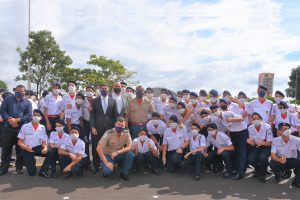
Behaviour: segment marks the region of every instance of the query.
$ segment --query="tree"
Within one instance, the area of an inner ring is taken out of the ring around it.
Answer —
[[[7,85],[4,81],[0,80],[0,89],[6,90],[7,91],[8,90],[8,86]]]
[[[19,47],[17,50],[20,56],[19,66],[19,70],[22,74],[17,76],[15,80],[17,81],[22,80],[26,80],[30,79],[32,83],[36,84],[36,90],[39,95],[45,89],[49,87],[49,81],[57,79],[56,75],[63,71],[67,66],[72,64],[72,60],[69,56],[65,55],[65,51],[60,50],[59,46],[56,42],[50,31],[44,30],[42,31],[34,32],[30,32],[29,37],[30,41],[25,51],[22,51]],[[28,65],[30,68],[30,73],[28,73]]]
[[[291,72],[291,73],[290,77],[289,75],[290,81],[288,82],[289,88],[286,89],[286,93],[288,97],[296,98],[297,103],[299,103],[300,101],[300,66],[297,66],[297,68],[293,68]],[[297,92],[296,90],[297,87]],[[296,79],[297,77],[297,81]]]

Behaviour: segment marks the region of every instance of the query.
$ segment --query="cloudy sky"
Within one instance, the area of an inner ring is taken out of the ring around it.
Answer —
[[[243,89],[248,95],[254,95],[257,86],[258,74],[262,72],[275,72],[274,88],[284,90],[287,86],[290,70],[300,64],[300,0],[184,0],[178,1],[156,0],[62,0],[31,0],[31,30],[36,31],[44,29],[50,30],[63,50],[73,59],[73,67],[85,67],[90,54],[97,54],[120,60],[127,68],[138,71],[137,79],[145,86],[164,86],[174,90],[178,90],[186,88],[197,91],[202,88],[209,89],[214,88],[220,91],[228,89],[234,94]],[[17,47],[25,48],[27,43],[28,25],[28,0],[0,0],[0,79],[8,83],[10,88],[16,85],[14,78],[18,73],[18,55],[16,51]]]

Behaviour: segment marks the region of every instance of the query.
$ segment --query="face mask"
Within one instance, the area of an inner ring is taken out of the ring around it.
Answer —
[[[119,133],[121,133],[125,130],[124,129],[123,127],[119,127],[115,126],[115,130]]]
[[[142,142],[144,142],[147,138],[147,136],[143,135],[141,136],[139,136],[139,140]]]
[[[289,129],[283,132],[284,137],[285,136],[288,137],[292,134],[291,133],[290,129]]]
[[[258,96],[262,98],[263,97],[266,95],[265,91],[261,90],[263,91],[259,91]]]
[[[255,120],[251,123],[253,123],[255,127],[257,127],[261,125],[261,120]]]
[[[185,111],[185,109],[178,109],[179,114],[183,114]]]
[[[176,104],[174,103],[169,103],[169,107],[173,109],[174,108],[176,107]]]
[[[190,134],[193,136],[197,136],[198,134],[198,130],[191,130]]]
[[[208,135],[209,133],[210,135],[215,136],[217,134],[217,130],[211,130],[213,131],[208,131]]]
[[[78,139],[79,135],[77,134],[71,134],[71,140],[73,140],[74,141]]]
[[[127,97],[132,98],[133,98],[133,94],[131,93],[127,93]]]
[[[214,116],[218,117],[222,114],[221,113],[220,111],[217,111],[211,114],[215,115]]]
[[[107,90],[100,90],[101,96],[106,97],[107,95]]]
[[[64,131],[64,127],[56,127],[56,131],[59,133],[62,133]]]
[[[148,93],[147,92],[146,96],[148,99],[152,99],[153,95],[154,94]]]
[[[93,92],[86,92],[87,97],[93,97],[94,96]]]
[[[230,96],[226,96],[225,98],[228,103],[232,102],[231,101],[229,97]]]
[[[42,118],[38,116],[34,116],[33,115],[32,120],[34,123],[38,123],[41,119]]]
[[[217,101],[217,99],[213,97],[211,97],[210,100],[211,103],[216,103]]]
[[[220,106],[221,109],[225,111],[226,109],[227,111],[227,105],[222,105],[224,106]]]
[[[189,95],[183,95],[183,99],[186,100],[188,100],[190,98]]]
[[[191,103],[193,104],[197,104],[198,102],[198,100],[196,99],[190,99]]]
[[[160,96],[162,99],[166,99],[167,98],[167,94],[160,94]]]
[[[136,93],[136,97],[140,99],[143,98],[143,94],[144,95],[142,91],[137,91]]]
[[[179,97],[177,98],[179,103],[180,102],[182,101],[182,97]]]
[[[245,103],[245,99],[241,98],[240,97],[239,101],[242,105],[243,104]]]
[[[83,99],[76,99],[75,101],[78,105],[82,105],[83,101]]]
[[[208,122],[210,121],[210,117],[208,116],[206,117],[204,117],[203,120],[206,120],[204,121]]]
[[[159,124],[159,120],[152,120],[152,121],[154,125],[158,125]]]
[[[199,97],[200,101],[202,101],[206,100],[206,97],[202,96]]]
[[[283,100],[279,97],[275,97],[275,100],[277,104],[281,103],[279,102]]]
[[[114,88],[113,91],[117,94],[119,94],[121,92],[121,88]]]
[[[284,114],[288,112],[288,109],[280,109],[281,114]]]
[[[171,123],[169,124],[171,129],[176,129],[177,127],[177,123]]]
[[[68,89],[69,93],[75,93],[76,91],[76,87],[74,86],[69,86]]]
[[[15,92],[15,96],[18,98],[23,99],[25,95],[19,92]]]
[[[60,91],[59,89],[54,89],[53,92],[54,95],[59,95]]]

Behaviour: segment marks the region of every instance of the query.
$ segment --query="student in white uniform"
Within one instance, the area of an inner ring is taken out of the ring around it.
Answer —
[[[50,93],[47,91],[43,91],[42,96],[38,101],[38,109],[42,111],[43,113],[44,111],[44,103],[45,97]]]
[[[22,150],[22,154],[23,160],[28,172],[29,176],[34,176],[36,173],[36,162],[34,157],[37,156],[45,157],[43,164],[39,172],[39,176],[47,178],[51,178],[50,177],[47,172],[51,163],[53,155],[53,151],[47,147],[47,136],[45,127],[38,122],[42,119],[41,111],[37,110],[33,111],[32,121],[22,126],[20,131],[18,135],[18,145]]]
[[[289,123],[291,126],[290,130],[292,131],[292,135],[300,137],[300,121],[297,115],[289,110],[289,107],[287,103],[283,101],[281,101],[280,103],[279,101],[278,108],[280,113],[276,114],[275,117],[275,128],[278,129],[278,125],[281,123],[286,122],[284,123]]]
[[[259,181],[264,182],[266,182],[266,176],[268,165],[268,160],[270,155],[273,136],[272,130],[270,125],[262,122],[262,117],[257,113],[253,113],[252,116],[252,126],[251,124],[248,128],[249,137],[248,135],[247,143],[249,147],[248,158],[248,163],[253,166],[255,170],[254,175],[254,177],[259,179]]]
[[[192,124],[191,129],[189,133],[189,138],[190,142],[189,147],[189,152],[184,155],[184,160],[181,161],[180,166],[183,169],[190,165],[194,165],[194,169],[195,173],[194,181],[199,181],[200,179],[201,168],[203,159],[203,153],[205,152],[206,146],[206,139],[204,135],[200,134],[199,135],[200,126],[196,124]]]
[[[178,102],[183,102],[182,93],[182,91],[177,91],[176,96],[178,100]]]
[[[163,87],[160,91],[160,96],[158,98],[154,98],[153,104],[154,108],[155,111],[161,114],[163,113],[163,111],[168,104],[168,91],[164,88]]]
[[[75,108],[75,100],[77,88],[77,83],[74,81],[68,81],[67,86],[68,84],[68,92],[67,94],[63,96],[61,104],[62,104],[61,110],[63,111],[61,112],[66,112],[64,111],[69,110],[73,108],[74,106]]]
[[[198,99],[199,97],[197,93],[193,92],[191,92],[190,95],[190,102],[187,106],[187,108],[191,110],[190,121],[194,123],[198,123],[196,122],[199,121],[199,117],[200,117],[199,115],[202,110],[207,108],[207,105],[202,102],[199,102]]]
[[[242,114],[240,110],[239,105],[237,104],[235,99],[234,99],[229,91],[225,90],[223,93],[223,99],[226,99],[227,100],[228,110],[233,112],[237,115],[241,116]]]
[[[239,106],[240,110],[240,112],[246,124],[249,126],[251,123],[248,116],[249,108],[249,103],[247,102],[248,98],[246,94],[242,91],[241,90],[238,94],[238,98],[237,102]]]
[[[275,175],[275,180],[276,182],[280,182],[280,172],[283,170],[287,170],[294,169],[295,175],[295,177],[293,181],[292,180],[292,185],[298,188],[300,188],[300,157],[298,157],[298,153],[300,150],[300,139],[297,137],[291,135],[290,125],[287,123],[280,123],[278,129],[279,127],[279,130],[282,134],[278,137],[273,140],[271,152],[271,156],[270,167]]]
[[[180,118],[180,115],[178,110],[177,109],[177,102],[178,102],[176,97],[174,96],[170,97],[169,100],[168,104],[163,110],[161,115],[161,119],[168,124],[170,116],[174,115],[178,118]]]
[[[185,154],[187,148],[189,144],[189,137],[187,131],[185,127],[177,127],[179,126],[179,122],[178,118],[174,115],[171,115],[169,119],[169,124],[170,128],[167,128],[164,134],[163,143],[162,150],[163,148],[162,156],[162,160],[164,165],[167,165],[167,170],[171,173],[175,172],[176,168],[179,168],[181,160],[182,160]]]
[[[242,117],[237,115],[233,112],[232,111],[228,111],[228,107],[227,100],[225,99],[221,99],[219,100],[220,104],[220,107],[222,111],[221,114],[222,123],[230,133],[230,137],[235,149],[235,154],[234,161],[235,159],[234,167],[237,173],[233,176],[232,175],[231,179],[236,180],[242,179],[244,176],[246,170],[247,154],[247,137],[248,133],[247,129],[247,125],[244,121]]]
[[[274,95],[276,96],[274,98],[276,102],[277,103],[273,104],[273,109],[271,114],[274,116],[274,115],[278,115],[281,114],[280,109],[279,110],[278,106],[281,101],[286,101],[284,100],[285,96],[283,92],[277,90]],[[295,107],[294,107],[290,104],[288,104],[289,110],[290,112],[295,113],[296,109]]]
[[[150,165],[150,169],[151,169],[153,173],[158,175],[160,174],[159,167],[159,161],[158,157],[159,155],[159,151],[155,144],[153,140],[148,137],[147,136],[147,131],[143,129],[141,129],[138,134],[138,138],[133,139],[133,149],[135,156],[134,160],[136,169],[137,171],[141,171],[142,167],[146,165]]]
[[[53,178],[57,178],[59,177],[56,171],[56,161],[60,160],[59,159],[58,153],[60,147],[61,148],[63,144],[67,143],[70,138],[69,134],[65,133],[64,130],[65,124],[63,120],[59,120],[56,122],[56,126],[55,131],[51,132],[50,135],[48,142],[49,146],[49,147],[53,152],[53,159],[51,163],[51,167],[52,175]]]
[[[222,124],[222,120],[220,116],[221,116],[221,112],[218,105],[214,105],[210,106],[210,112],[211,110],[210,117],[210,121],[211,123],[215,123],[217,126],[219,131],[224,132],[225,134],[226,130],[226,127]]]
[[[262,121],[265,123],[269,123],[269,119],[270,119],[273,107],[273,103],[269,100],[266,99],[266,96],[267,88],[261,85],[260,85],[257,90],[258,95],[258,99],[254,100],[249,103],[249,119],[251,119],[251,115],[255,112],[260,114],[261,115],[263,119]]]
[[[65,113],[65,118],[67,129],[68,130],[70,130],[72,126],[76,126],[80,128],[81,131],[82,126],[82,122],[83,110],[82,105],[84,101],[85,98],[83,94],[81,93],[77,93],[76,96],[75,102],[75,106],[70,109],[66,110]]]
[[[184,125],[187,129],[189,132],[191,125],[192,121],[191,120],[191,116],[192,112],[190,108],[187,108],[185,104],[182,102],[178,102],[177,105],[177,109],[180,115],[179,118],[180,123]]]
[[[47,133],[49,134],[50,132],[55,130],[55,125],[57,120],[59,120],[62,115],[62,111],[61,113],[62,107],[62,98],[60,94],[61,86],[59,83],[53,83],[52,86],[52,92],[50,93],[44,98],[43,111],[46,122]]]
[[[208,134],[206,142],[206,146],[209,151],[203,155],[208,159],[206,159],[209,164],[213,166],[214,170],[215,169],[222,167],[222,160],[224,163],[225,167],[225,171],[223,175],[224,178],[230,178],[232,171],[231,161],[231,157],[234,151],[235,150],[230,138],[224,133],[219,131],[218,130],[217,126],[215,123],[211,123],[207,125],[207,128]],[[212,144],[212,148],[208,148],[211,146]],[[217,170],[214,171],[217,172]]]
[[[190,91],[186,89],[182,90],[182,92],[183,104],[184,102],[186,106],[187,105],[190,103]]]
[[[210,96],[209,101],[209,106],[213,105],[217,105],[219,104],[218,99],[219,94],[217,90],[213,89],[209,91],[209,98]]]
[[[68,178],[75,174],[80,177],[83,173],[83,169],[87,160],[87,156],[85,153],[85,143],[79,138],[80,130],[77,126],[73,126],[70,130],[70,139],[66,140],[59,149],[59,157],[60,165],[62,168],[64,173],[66,173],[66,178]]]
[[[202,108],[209,109],[209,100],[207,99],[208,95],[207,91],[203,89],[202,88],[199,92],[199,100],[198,107]]]
[[[163,135],[166,129],[167,129],[167,125],[160,119],[160,115],[158,112],[154,112],[153,111],[151,120],[147,123],[146,127],[147,127],[148,134],[150,137],[154,142],[157,147],[160,151],[162,150],[161,146],[163,142]]]

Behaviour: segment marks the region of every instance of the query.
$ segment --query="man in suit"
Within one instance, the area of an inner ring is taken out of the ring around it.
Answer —
[[[113,84],[113,89],[111,97],[116,100],[117,108],[117,109],[119,116],[124,117],[125,107],[126,109],[127,103],[127,97],[121,93],[121,87],[122,89],[121,83],[116,82],[116,83]]]
[[[93,173],[97,173],[99,169],[100,163],[100,159],[96,151],[96,147],[97,147],[99,141],[106,131],[113,128],[115,124],[117,117],[119,116],[117,108],[117,104],[115,100],[111,97],[108,96],[108,92],[109,88],[107,84],[102,84],[99,86],[100,92],[100,96],[99,96],[93,100],[92,105],[92,109],[90,115],[90,124],[92,135],[92,143],[93,165]]]

